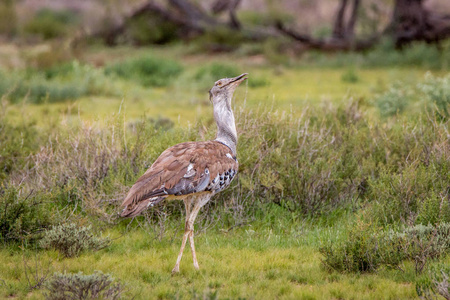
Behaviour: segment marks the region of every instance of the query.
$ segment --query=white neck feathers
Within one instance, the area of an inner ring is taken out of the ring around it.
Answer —
[[[225,96],[221,99],[214,99],[214,115],[217,125],[218,130],[217,133],[216,140],[228,146],[232,151],[234,156],[236,154],[237,138],[237,134],[235,125],[235,121],[233,112],[231,108],[231,99]]]

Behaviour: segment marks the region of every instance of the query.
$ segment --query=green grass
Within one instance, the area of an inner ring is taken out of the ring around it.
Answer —
[[[170,274],[179,250],[182,231],[177,229],[176,238],[172,240],[173,232],[167,232],[167,237],[159,241],[141,230],[134,230],[121,236],[117,229],[107,232],[112,236],[118,237],[109,248],[95,253],[86,253],[77,258],[63,259],[54,252],[38,252],[40,263],[44,268],[50,264],[52,272],[61,271],[90,274],[97,270],[111,274],[126,285],[126,298],[145,299],[168,299],[175,298],[186,299],[216,293],[219,298],[274,299],[326,299],[335,298],[358,299],[407,299],[416,298],[415,288],[408,277],[412,276],[412,266],[407,265],[405,273],[395,270],[382,270],[377,274],[343,274],[326,272],[321,266],[321,258],[315,248],[307,243],[317,237],[317,226],[312,229],[304,228],[300,233],[294,230],[290,233],[276,233],[277,228],[272,229],[265,227],[256,228],[249,226],[227,233],[211,230],[196,237],[196,247],[201,270],[197,272],[193,267],[190,249],[186,248],[181,264],[180,273],[174,276]],[[35,258],[30,251],[10,253],[7,249],[2,249],[0,255],[8,259],[0,267],[1,279],[5,281],[0,287],[0,297],[11,297],[40,299],[43,291],[39,290],[28,291],[24,271],[24,257],[33,271]],[[336,234],[337,228],[321,228],[320,233]]]
[[[16,102],[23,99],[31,105],[8,106],[8,117],[19,121],[22,116],[40,123],[45,118],[63,118],[70,122],[81,120],[90,122],[97,121],[118,113],[119,109],[126,112],[128,120],[138,119],[144,116],[155,118],[166,117],[183,126],[194,124],[201,119],[210,117],[212,108],[208,100],[208,91],[213,82],[220,78],[213,78],[214,74],[222,74],[221,76],[234,76],[239,74],[223,74],[227,70],[239,73],[249,72],[249,82],[236,91],[235,102],[236,110],[244,106],[251,109],[261,106],[269,106],[279,110],[293,111],[299,115],[306,106],[320,105],[324,100],[340,104],[350,98],[368,100],[387,90],[392,83],[399,81],[403,83],[413,84],[423,79],[428,69],[424,68],[389,66],[381,68],[320,66],[302,66],[302,60],[292,60],[289,67],[275,66],[257,57],[243,57],[237,54],[212,56],[191,54],[183,47],[170,47],[133,49],[128,47],[119,47],[111,49],[97,48],[88,49],[80,58],[80,64],[74,64],[74,71],[70,72],[70,63],[63,67],[54,67],[44,72],[44,76],[52,75],[47,81],[42,81],[42,76],[33,76],[40,80],[24,81],[18,88],[15,84],[6,85],[2,88],[3,92],[13,94]],[[176,78],[170,77],[168,88],[153,87],[148,84],[143,85],[136,72],[133,78],[123,78],[105,75],[101,68],[93,68],[91,64],[108,66],[117,62],[116,67],[126,67],[127,72],[141,60],[156,63],[152,57],[163,58],[160,68],[163,72],[168,66],[171,71],[171,60],[178,61],[185,70]],[[352,76],[357,76],[357,82],[348,81],[349,69]],[[444,70],[434,70],[433,74],[438,76],[446,74]],[[35,82],[39,83],[35,90],[41,93],[33,94],[33,86]],[[33,102],[45,102],[45,105],[32,105]],[[32,50],[23,50],[26,58]],[[57,83],[63,83],[64,91]],[[23,96],[29,91],[31,92],[27,97]],[[9,57],[10,52],[3,54]]]
[[[354,99],[369,99],[386,90],[391,82],[401,79],[405,82],[415,83],[423,79],[426,71],[418,69],[394,69],[360,70],[356,71],[360,80],[355,83],[342,82],[342,77],[346,70],[326,69],[286,69],[279,75],[265,68],[248,67],[241,70],[249,72],[249,85],[244,85],[236,91],[234,99],[235,109],[246,108],[271,107],[275,110],[292,111],[300,116],[303,109],[308,106],[316,106],[326,101],[337,103],[343,103],[350,97]],[[8,117],[18,120],[24,116],[39,123],[42,123],[42,116],[57,118],[64,117],[68,122],[81,120],[89,122],[101,120],[118,113],[120,109],[125,112],[129,121],[138,119],[144,116],[155,118],[163,116],[183,126],[196,123],[199,119],[212,117],[212,107],[208,99],[207,89],[197,89],[198,83],[187,75],[182,75],[170,88],[144,88],[131,82],[125,83],[119,82],[123,95],[119,97],[98,95],[80,97],[77,100],[65,103],[55,103],[44,105],[37,105],[33,104],[12,106],[8,107]],[[252,76],[265,79],[268,83],[263,86],[251,87]]]

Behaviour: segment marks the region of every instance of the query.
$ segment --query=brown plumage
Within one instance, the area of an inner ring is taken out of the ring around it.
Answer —
[[[234,117],[231,107],[231,101],[234,91],[239,84],[247,78],[245,73],[237,77],[218,80],[210,91],[210,99],[214,107],[214,116],[217,124],[218,132],[215,140],[202,142],[187,142],[175,145],[164,151],[148,170],[142,175],[132,187],[122,204],[124,208],[121,214],[122,217],[135,217],[147,208],[155,205],[165,200],[184,200],[186,212],[185,232],[183,236],[182,244],[173,273],[179,272],[179,266],[186,242],[189,237],[195,269],[199,268],[196,256],[194,242],[194,221],[200,209],[209,201],[212,196],[226,188],[231,182],[237,173],[238,169],[238,161],[236,157],[237,136]]]
[[[208,192],[214,194],[226,188],[234,177],[238,170],[238,163],[236,158],[229,147],[217,141],[207,141],[205,142],[187,142],[176,145],[164,151],[154,163],[137,181],[132,187],[122,205],[126,207],[121,214],[122,217],[133,217],[139,214],[149,206],[153,206],[166,198],[170,199],[183,198],[187,195],[202,192]]]

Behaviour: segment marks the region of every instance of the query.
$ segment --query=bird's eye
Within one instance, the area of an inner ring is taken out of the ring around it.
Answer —
[[[217,85],[220,86],[222,85],[222,82],[218,82]]]

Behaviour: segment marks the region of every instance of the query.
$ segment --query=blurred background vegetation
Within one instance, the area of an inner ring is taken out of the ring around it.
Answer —
[[[0,258],[0,297],[63,299],[68,297],[160,299],[275,298],[316,299],[449,298],[450,235],[450,3],[445,0],[346,0],[293,1],[249,0],[196,1],[192,0],[128,1],[0,0]],[[204,208],[195,227],[200,234],[196,242],[203,270],[195,274],[187,254],[183,259],[181,276],[169,277],[183,228],[182,203],[170,203],[153,209],[131,221],[118,219],[119,206],[130,187],[165,148],[183,141],[214,139],[215,125],[207,91],[217,79],[239,75],[248,71],[250,79],[236,91],[233,104],[238,127],[240,174],[230,187]]]

